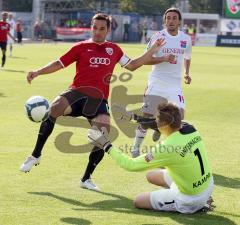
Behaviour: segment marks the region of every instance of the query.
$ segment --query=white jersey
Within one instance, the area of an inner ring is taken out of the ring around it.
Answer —
[[[10,25],[10,32],[9,33],[13,36],[14,36],[14,32],[16,27],[16,24],[14,20],[13,19],[11,20],[7,20],[7,21]]]
[[[166,29],[165,29],[158,32],[153,36],[148,44],[148,48],[154,44],[157,39],[161,38],[165,38],[166,44],[154,55],[158,58],[167,54],[171,54],[175,55],[175,59],[174,63],[164,62],[152,66],[152,70],[149,76],[148,85],[152,85],[153,83],[156,88],[156,85],[162,89],[170,90],[177,89],[181,89],[181,77],[183,66],[184,59],[191,59],[191,37],[183,32],[178,30],[178,33],[175,37],[169,34]]]

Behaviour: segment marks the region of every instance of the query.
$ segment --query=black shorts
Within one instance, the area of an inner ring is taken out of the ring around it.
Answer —
[[[0,47],[2,50],[6,50],[7,48],[7,42],[0,42]]]
[[[103,114],[110,115],[109,112],[109,108],[107,100],[103,99],[99,99],[93,98],[85,94],[84,94],[72,89],[68,89],[59,95],[62,96],[66,98],[68,102],[72,109],[72,112],[66,116],[78,117],[81,116],[85,117],[90,120],[94,118],[98,115]]]

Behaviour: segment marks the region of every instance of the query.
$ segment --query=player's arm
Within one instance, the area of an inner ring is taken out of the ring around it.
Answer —
[[[163,167],[169,162],[169,158],[171,158],[172,157],[168,154],[163,154],[160,152],[161,151],[148,154],[142,155],[134,159],[123,153],[117,148],[112,146],[108,137],[108,132],[107,134],[106,128],[103,127],[101,131],[96,128],[98,127],[91,127],[93,128],[89,130],[88,134],[88,138],[90,142],[101,149],[110,154],[111,158],[115,160],[118,165],[126,170],[131,171],[140,171],[150,169],[152,168]]]
[[[10,32],[8,32],[8,36],[15,42],[16,42],[16,39],[12,36]]]
[[[108,149],[108,152],[112,159],[122,168],[128,171],[133,172],[146,170],[155,168],[164,167],[164,165],[161,160],[158,159],[160,158],[155,158],[154,154],[148,153],[149,154],[144,154],[136,158],[131,158],[127,155],[122,152],[117,148],[113,146]]]
[[[78,45],[75,45],[66,53],[62,56],[58,60],[51,62],[45,66],[37,70],[31,71],[28,73],[27,77],[27,81],[30,83],[36,77],[40,75],[49,74],[53,73],[59,70],[68,66],[77,60]]]
[[[175,56],[172,54],[166,54],[160,57],[155,56],[151,57],[147,63],[144,64],[146,65],[153,65],[165,62],[169,62],[170,63],[174,61],[175,60]],[[153,35],[153,36],[147,45],[147,50],[151,48],[154,44],[156,40],[156,38],[159,38],[155,35]]]
[[[184,59],[185,74],[184,76],[185,82],[186,84],[190,84],[192,79],[191,78],[189,74],[190,67],[191,61],[190,59]]]
[[[147,61],[149,62],[144,65],[153,65],[165,62],[169,62],[170,63],[174,61],[175,59],[175,55],[171,54],[167,54],[161,57],[152,57],[151,60]]]
[[[192,80],[190,76],[190,68],[191,60],[192,46],[191,39],[192,38],[188,37],[189,38],[187,47],[185,51],[184,58],[185,76],[184,74],[185,83],[187,84],[190,84]]]
[[[27,76],[27,80],[31,85],[31,81],[38,76],[41,75],[53,73],[63,68],[63,67],[62,63],[58,60],[51,62],[45,66],[39,69],[32,71],[29,72]]]
[[[153,59],[154,58],[153,56],[159,49],[160,48],[164,45],[165,45],[165,39],[161,38],[157,40],[156,41],[151,48],[150,48],[141,56],[137,58],[130,61],[125,67],[127,69],[131,71],[133,71],[142,66],[142,65],[146,65],[150,63]]]

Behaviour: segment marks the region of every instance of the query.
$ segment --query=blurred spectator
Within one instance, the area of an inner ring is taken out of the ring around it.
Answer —
[[[128,42],[129,40],[129,31],[130,25],[128,21],[125,21],[124,26],[123,41],[124,42]]]
[[[185,23],[182,29],[183,32],[187,34],[188,34],[188,25],[186,24]]]
[[[41,30],[41,27],[39,21],[36,21],[34,25],[34,40],[39,40],[41,37],[41,32],[42,34]]]
[[[138,40],[140,43],[143,35],[143,27],[140,21],[138,24]]]
[[[14,37],[15,35],[16,23],[14,19],[13,18],[13,14],[9,13],[8,15],[8,19],[7,21],[10,25],[10,31],[9,31],[12,36]],[[10,47],[10,55],[8,56],[12,57],[12,53],[14,40],[12,38],[8,37],[8,43]]]
[[[191,37],[192,41],[192,45],[195,45],[196,39],[196,29],[195,24],[191,24],[191,26],[189,26],[188,31],[188,33]]]
[[[114,41],[115,32],[118,26],[118,24],[115,18],[110,15],[111,27],[111,41]]]
[[[158,30],[158,25],[155,19],[153,19],[151,23],[150,28],[152,30]]]
[[[142,43],[147,43],[148,42],[147,37],[147,33],[148,27],[147,20],[144,20],[142,28]]]
[[[188,34],[191,35],[196,34],[196,29],[195,24],[191,24],[188,29]]]
[[[17,20],[16,26],[17,38],[17,42],[20,44],[22,44],[22,36],[23,28],[23,24],[20,18]]]

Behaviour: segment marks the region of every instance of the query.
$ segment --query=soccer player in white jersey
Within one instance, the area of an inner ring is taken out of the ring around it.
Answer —
[[[191,83],[191,78],[189,74],[191,55],[191,37],[179,30],[182,18],[180,11],[176,8],[170,8],[166,10],[163,19],[164,19],[165,29],[158,32],[153,36],[148,44],[148,48],[152,46],[157,39],[161,37],[165,37],[166,44],[155,55],[156,57],[149,64],[153,64],[152,70],[150,73],[148,81],[148,86],[145,92],[142,110],[144,117],[154,117],[158,105],[166,101],[175,103],[181,109],[182,119],[184,115],[185,104],[181,84],[181,79],[183,64],[185,68],[185,74],[184,76],[186,85]],[[132,157],[137,157],[140,153],[140,148],[148,128],[154,129],[153,141],[157,141],[161,135],[155,122],[152,124],[141,124],[137,127],[133,150],[132,151]]]
[[[10,25],[10,32],[9,32],[14,38],[14,33],[16,25],[15,20],[13,18],[13,14],[10,13],[8,16],[8,20],[7,21]],[[8,37],[8,41],[10,48],[10,57],[12,56],[12,52],[14,40],[12,38]]]

